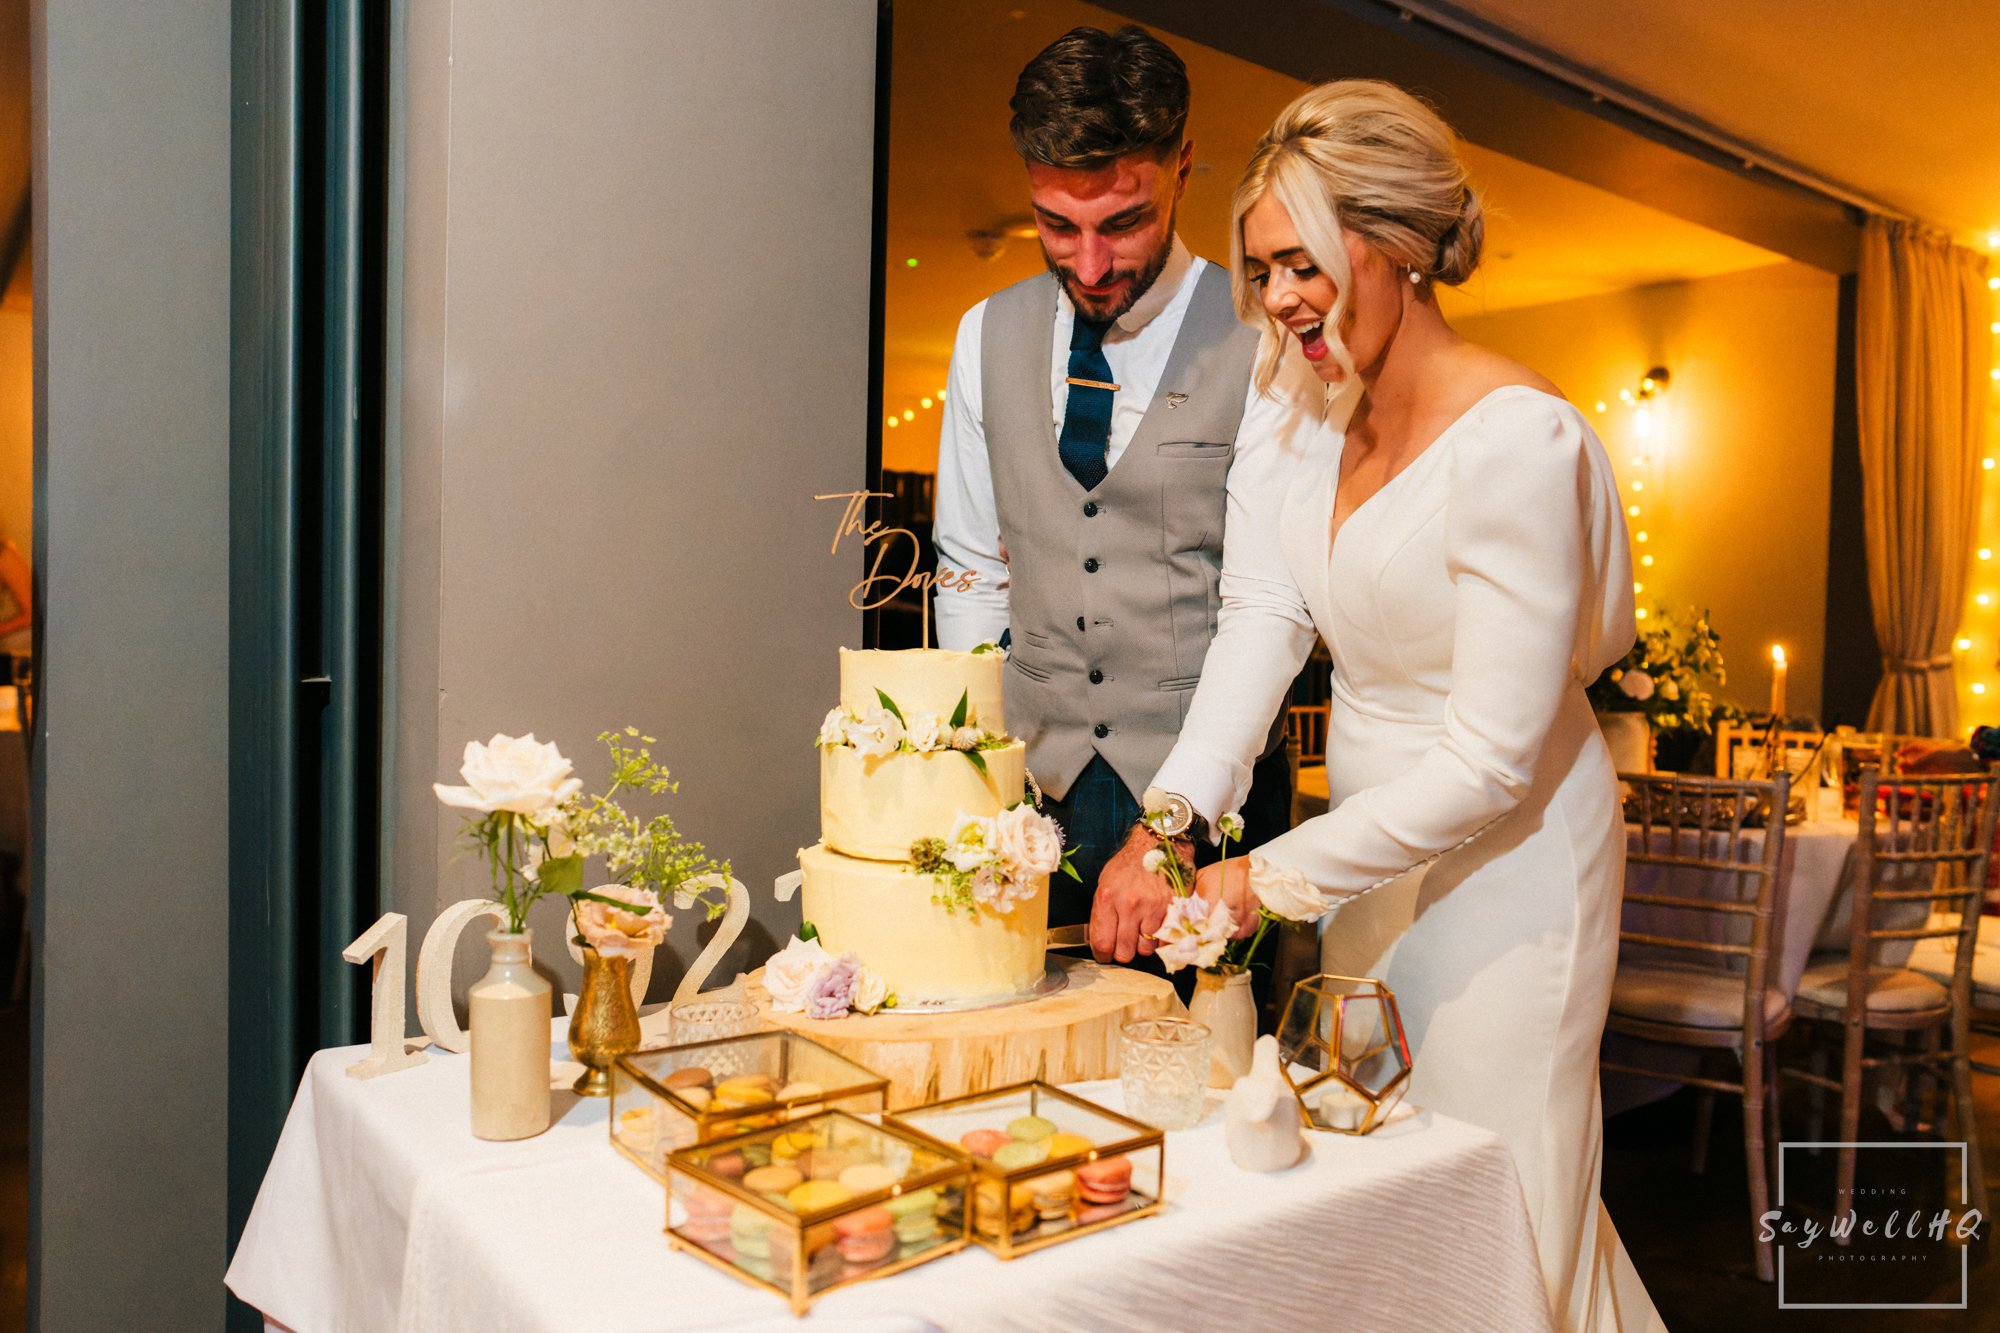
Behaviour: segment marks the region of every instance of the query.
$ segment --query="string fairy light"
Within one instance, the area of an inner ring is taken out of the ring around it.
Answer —
[[[2000,446],[2000,341],[1995,342],[1993,363],[1989,368],[1989,401],[1981,461],[1981,490],[1974,562],[1959,630],[1953,641],[1960,711],[1959,730],[1962,735],[1974,726],[2000,724],[2000,690],[1993,687],[2000,676],[2000,628],[1993,610],[2000,599],[2000,582],[1994,576],[1994,551],[2000,548],[2000,487],[1990,484]],[[2000,251],[2000,229],[1984,236],[1988,251]],[[2000,274],[1987,278],[1988,291],[2000,293]],[[1989,333],[2000,336],[2000,316],[1989,322]]]

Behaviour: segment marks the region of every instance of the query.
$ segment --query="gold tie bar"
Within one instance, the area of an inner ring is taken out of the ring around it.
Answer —
[[[1118,384],[1070,376],[1065,379],[1066,385],[1099,389],[1115,392],[1121,388]]]

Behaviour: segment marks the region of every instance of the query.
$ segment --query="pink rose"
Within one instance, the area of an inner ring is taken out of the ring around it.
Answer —
[[[845,1016],[853,1007],[858,981],[858,967],[854,954],[848,953],[842,955],[815,977],[807,992],[805,1010],[807,1017],[814,1019],[831,1019]]]
[[[1153,936],[1159,943],[1157,954],[1169,972],[1188,966],[1208,968],[1219,962],[1235,931],[1233,916],[1226,904],[1211,902],[1196,895],[1172,899],[1160,928]]]
[[[631,904],[637,910],[633,911],[586,899],[575,901],[575,914],[578,930],[587,945],[605,957],[632,957],[663,942],[670,920],[654,892],[645,887],[607,883],[589,891],[595,895]]]

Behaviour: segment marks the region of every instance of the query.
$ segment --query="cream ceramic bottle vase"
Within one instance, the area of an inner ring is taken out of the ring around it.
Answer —
[[[1203,970],[1197,974],[1195,992],[1189,1006],[1190,1017],[1209,1028],[1213,1034],[1209,1087],[1226,1089],[1250,1071],[1256,1037],[1256,1011],[1248,971],[1220,973]]]
[[[515,932],[497,930],[487,933],[492,955],[489,972],[469,991],[471,1113],[473,1135],[486,1140],[514,1140],[534,1136],[548,1129],[551,1121],[550,1071],[551,1019],[551,986],[533,970],[531,957],[532,929]]]

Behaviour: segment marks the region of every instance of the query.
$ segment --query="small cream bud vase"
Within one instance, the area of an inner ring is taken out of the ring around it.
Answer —
[[[486,935],[491,948],[491,969],[469,992],[471,1114],[473,1135],[486,1140],[517,1140],[545,1132],[551,1123],[550,1054],[551,986],[533,970],[531,957],[532,929],[515,933],[497,930]]]
[[[1213,1034],[1209,1086],[1227,1089],[1250,1070],[1256,1035],[1256,1013],[1248,971],[1222,974],[1204,970],[1197,974],[1194,995],[1188,1009],[1191,1019],[1208,1027]]]

